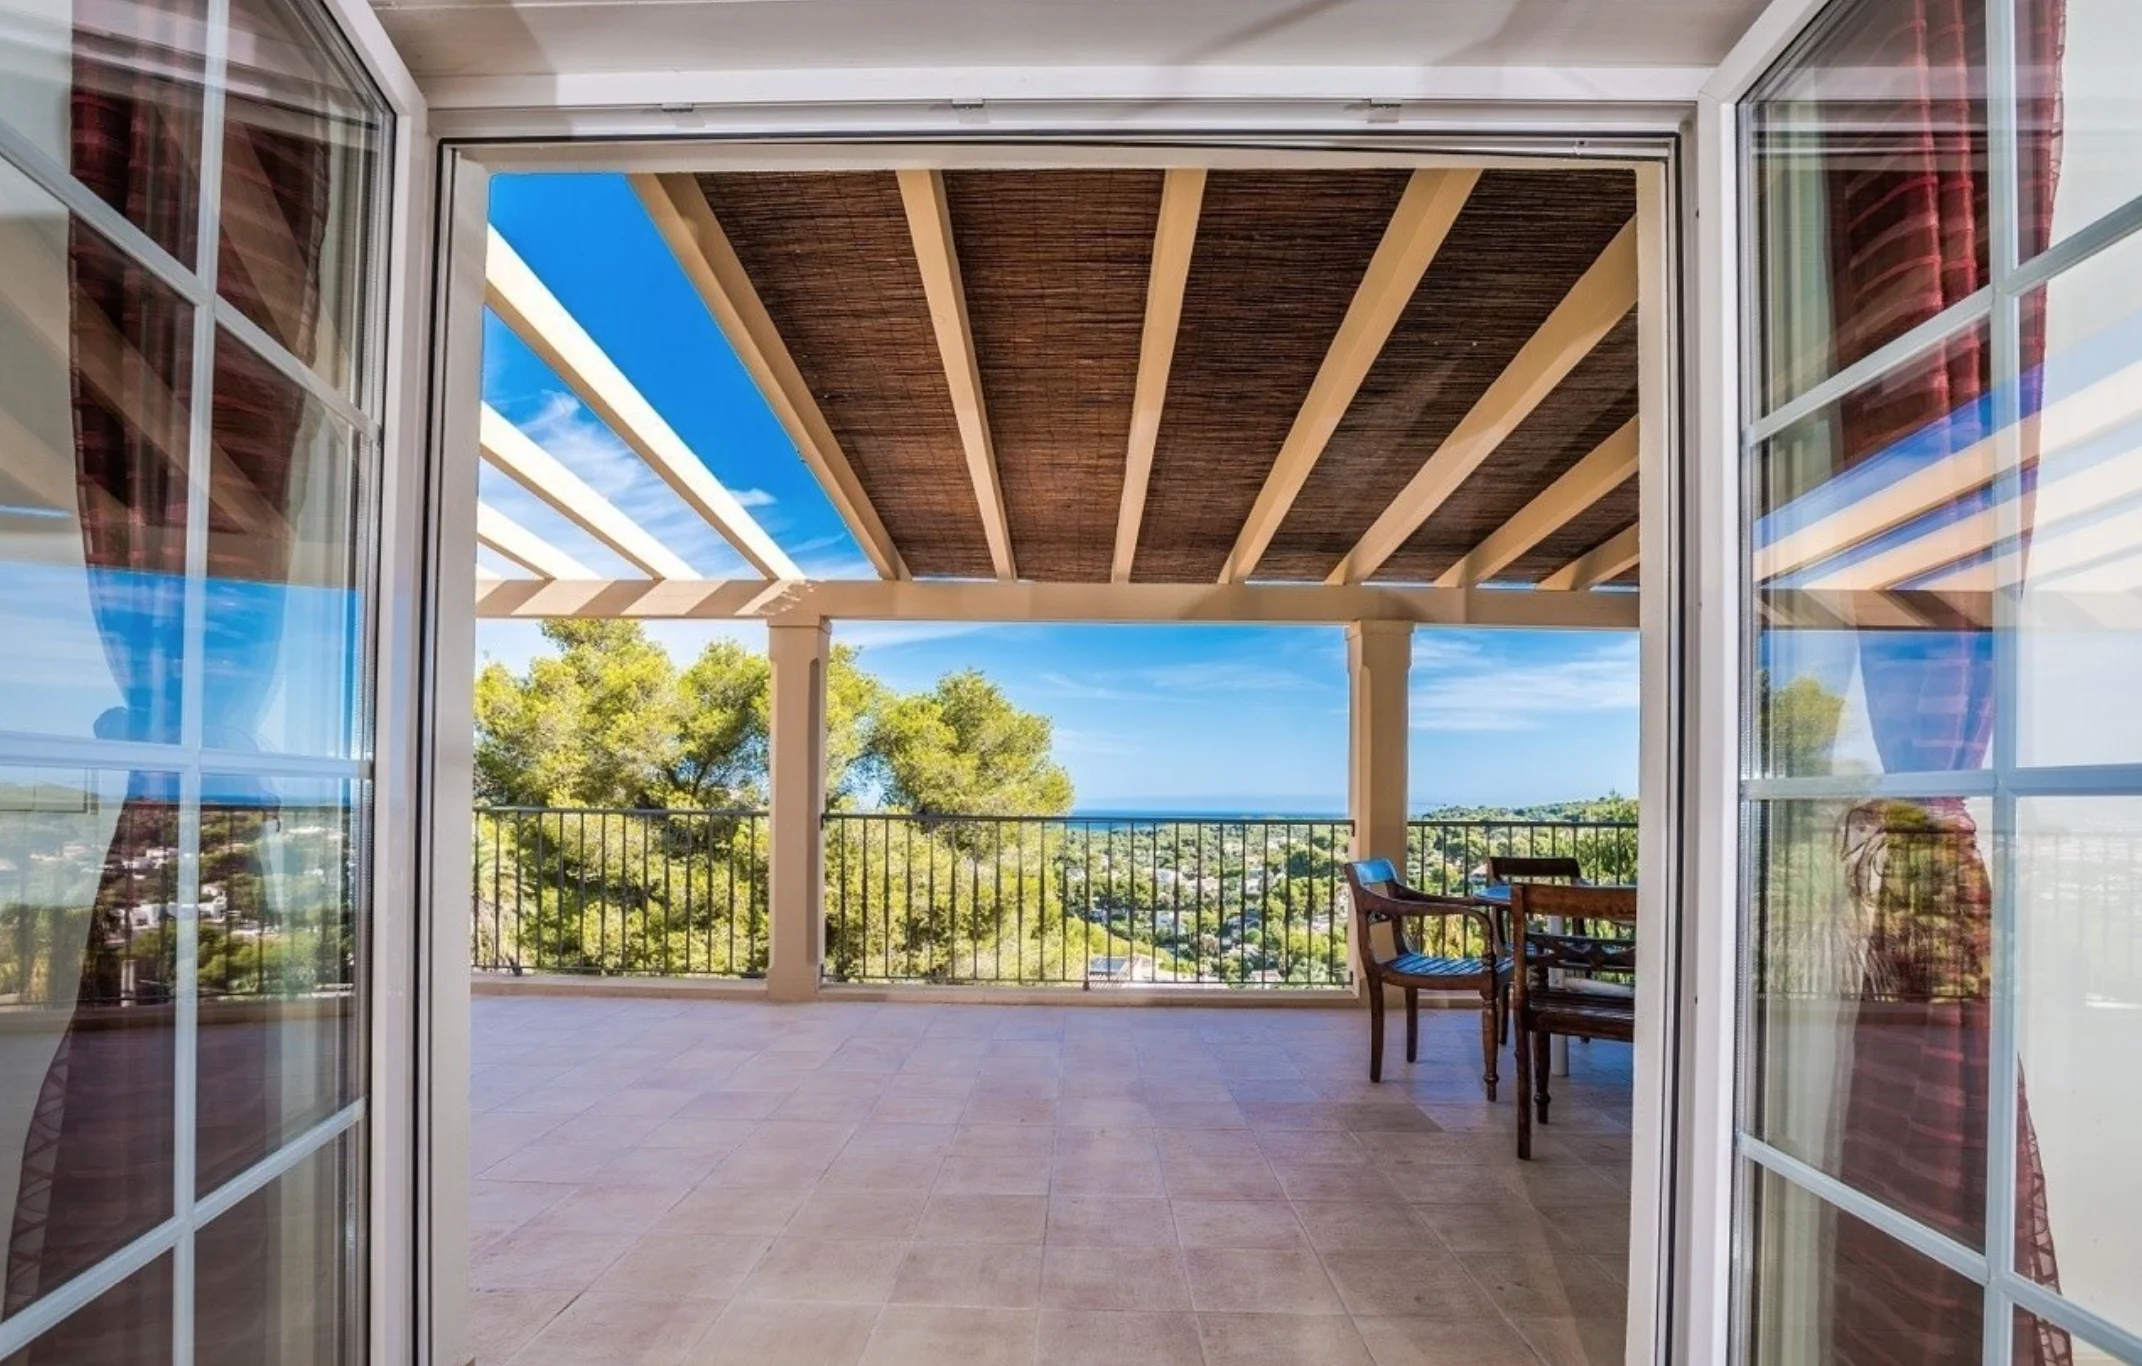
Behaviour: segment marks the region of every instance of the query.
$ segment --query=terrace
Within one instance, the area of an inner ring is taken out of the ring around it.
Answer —
[[[1622,1360],[1629,1207],[1630,1048],[1580,1044],[1533,1162],[1518,1163],[1509,1140],[1510,1102],[1484,1104],[1473,1062],[1474,1016],[1429,1011],[1418,1062],[1371,1086],[1360,1069],[1362,1023],[1356,1011],[1276,1008],[1125,1010],[829,1001],[779,1008],[762,1002],[513,995],[475,1001],[472,1263],[475,1360],[524,1366],[592,1362],[709,1366],[1118,1366],[1568,1365]]]

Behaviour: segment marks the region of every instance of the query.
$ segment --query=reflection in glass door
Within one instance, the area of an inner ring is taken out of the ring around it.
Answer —
[[[2142,1188],[2131,1150],[2141,1126],[2142,908],[2142,339],[2142,9],[2129,0],[1837,0],[1749,98],[1743,122],[1748,332],[1744,352],[1743,891],[1739,1357],[1760,1364],[2042,1366],[2142,1360]]]
[[[388,114],[344,47],[303,0],[153,0],[139,5],[0,0],[0,1239],[0,1360],[5,1366],[298,1365],[363,1361],[372,621],[380,433],[379,276]]]

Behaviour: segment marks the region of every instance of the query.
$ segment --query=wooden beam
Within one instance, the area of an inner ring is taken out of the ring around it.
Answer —
[[[1540,590],[1583,592],[1622,574],[1639,562],[1639,526],[1632,525],[1541,580],[1538,585]]]
[[[1639,594],[1542,591],[1522,588],[1450,589],[1417,586],[1290,584],[1085,584],[979,581],[709,581],[682,583],[634,581],[539,581],[515,579],[478,587],[477,616],[487,618],[619,617],[646,619],[758,618],[781,623],[824,619],[916,621],[1284,624],[1334,625],[1367,620],[1405,621],[1418,624],[1539,629],[1636,629]]]
[[[1207,174],[1203,168],[1178,168],[1166,172],[1154,240],[1119,515],[1110,578],[1115,583],[1129,582],[1136,556],[1160,422],[1171,366]]]
[[[1018,578],[972,333],[941,172],[926,170],[901,170],[896,175],[975,494],[996,577],[1004,581]]]
[[[642,460],[756,569],[773,578],[799,577],[802,573],[742,505],[694,453],[495,230],[490,229],[486,261],[486,302]]]
[[[1466,587],[1486,581],[1637,473],[1640,449],[1638,419],[1633,418],[1568,470],[1436,580],[1440,587]]]
[[[1638,254],[1634,221],[1619,233],[1507,367],[1329,576],[1331,583],[1361,582],[1378,570],[1636,304]]]
[[[483,405],[478,442],[482,457],[637,567],[658,579],[699,580],[698,572],[634,520],[543,449],[488,404]]]
[[[1221,574],[1220,582],[1240,582],[1251,577],[1436,255],[1477,182],[1480,171],[1469,169],[1415,170],[1272,467]]]
[[[549,579],[584,579],[597,577],[593,571],[570,555],[487,504],[478,503],[476,533],[478,542],[542,578]]]
[[[883,578],[910,578],[906,564],[719,222],[693,176],[679,173],[631,175],[630,179],[651,218],[754,383],[863,552]]]

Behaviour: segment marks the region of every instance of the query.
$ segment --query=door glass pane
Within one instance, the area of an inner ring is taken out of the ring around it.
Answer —
[[[2011,538],[1997,558],[1961,567],[1945,581],[1975,591],[2020,586],[2018,758],[2031,766],[2142,761],[2142,709],[2133,706],[2134,682],[2142,673],[2142,446],[2142,239],[2130,238],[2059,276],[2024,300],[2026,360],[2043,359],[2040,381],[2025,386],[2026,414],[2036,417],[2020,431],[2020,459],[2036,462],[2013,522],[2028,538]]]
[[[357,805],[347,784],[211,774],[202,809],[202,911],[199,935],[199,1188],[206,1193],[349,1104],[360,1090],[363,1066],[358,960],[358,844],[354,830]]]
[[[1982,801],[1877,799],[1761,802],[1753,810],[1747,842],[1753,896],[1747,1013],[1746,1127],[1760,1139],[1962,1243],[1983,1242],[1988,1104],[1990,949],[1989,811]]]
[[[2072,1362],[2074,1366],[2116,1366],[2120,1359],[2110,1352],[2074,1338],[2068,1333],[2023,1310],[2016,1310],[2014,1317],[2012,1360],[2020,1362],[2041,1361]]]
[[[353,1238],[362,1191],[363,1131],[353,1130],[332,1141],[214,1220],[197,1237],[194,1305],[196,1362],[228,1366],[350,1366],[362,1361],[364,1249],[361,1239]]]
[[[0,766],[0,1213],[11,1229],[4,1313],[14,1313],[164,1220],[171,1214],[176,963],[174,926],[180,898],[179,783],[175,774]]]
[[[356,445],[353,434],[320,403],[228,334],[218,332],[213,425],[216,452],[211,470],[208,605],[206,616],[203,739],[212,748],[342,756],[356,752],[365,611],[360,544],[371,529],[361,524]]]
[[[2017,0],[2019,149],[2022,192],[2019,216],[2022,250],[2027,257],[2064,240],[2142,194],[2142,86],[2134,78],[2142,58],[2142,7],[2129,0]]]
[[[27,1347],[0,1359],[0,1366],[167,1366],[172,1359],[173,1258],[164,1253],[91,1301]]]
[[[1812,38],[1769,78],[1746,105],[1756,299],[1750,344],[1756,358],[1751,387],[1758,411],[1769,411],[1990,283],[1984,6],[1974,2],[1925,5],[1888,0],[1853,0],[1831,6]]]
[[[1939,594],[1922,586],[1932,577],[1987,550],[1999,532],[1991,488],[1995,472],[1987,330],[1968,328],[1760,443],[1753,457],[1750,545],[1756,639],[1750,707],[1755,777],[1800,777],[1847,773],[1951,771],[1981,767],[1991,713],[1991,614],[1986,595]],[[1963,707],[1938,710],[1925,703],[1960,688]]]
[[[361,275],[371,243],[377,164],[385,145],[386,120],[375,95],[307,10],[271,0],[233,0],[224,148],[218,288],[223,297],[333,386],[354,391],[363,344]]]
[[[1980,1287],[1878,1229],[1830,1205],[1764,1168],[1744,1167],[1750,1190],[1746,1242],[1745,1358],[1759,1366],[1898,1366],[1979,1366],[1983,1333]]]
[[[0,729],[69,737],[177,743],[179,731],[192,310],[161,282],[77,220],[20,173],[0,161],[0,637],[7,641],[7,666],[0,673]]]
[[[2016,1047],[2026,1111],[2019,1124],[2022,1147],[2018,1161],[2018,1270],[2133,1332],[2142,1330],[2142,1183],[2134,1179],[2134,1135],[2142,1130],[2142,1090],[2125,1061],[2142,1055],[2142,797],[2027,798],[2019,803],[2017,840],[2019,1029]]]
[[[0,1],[0,120],[183,263],[193,265],[198,236],[206,0],[145,0],[141,3],[86,4],[33,0]]]

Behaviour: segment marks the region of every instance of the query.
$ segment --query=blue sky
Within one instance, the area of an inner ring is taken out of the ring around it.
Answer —
[[[835,639],[861,648],[866,666],[899,688],[922,688],[955,668],[981,668],[1020,705],[1051,717],[1082,808],[1337,813],[1344,805],[1346,724],[1345,643],[1338,628],[989,626],[920,623],[843,626]],[[670,423],[809,574],[866,578],[869,568],[623,181],[610,175],[494,178],[492,223]],[[1637,648],[1634,634],[1424,629],[1416,634],[1410,762],[1415,807],[1451,803],[1511,805],[1634,792],[1637,760]],[[504,326],[486,320],[485,399],[709,576],[748,574],[740,559],[626,450]],[[604,574],[637,575],[613,554],[486,466],[483,498]],[[757,626],[678,622],[650,628],[682,663],[718,635],[764,645]],[[480,622],[479,653],[518,668],[542,645],[532,623]]]

